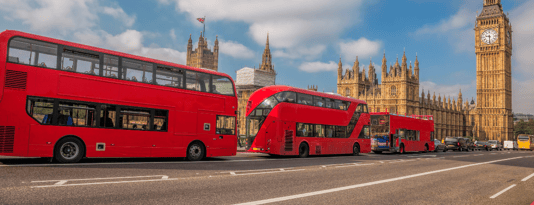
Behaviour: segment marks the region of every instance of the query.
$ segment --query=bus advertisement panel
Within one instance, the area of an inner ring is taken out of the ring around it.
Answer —
[[[186,157],[191,160],[199,160],[205,157],[231,156],[236,154],[236,118],[237,100],[233,80],[226,74],[117,52],[10,30],[0,33],[0,117],[0,155],[31,157],[51,157],[61,162],[77,162],[83,157]]]
[[[248,152],[257,152],[278,155],[298,155],[303,158],[312,155],[339,154],[356,154],[370,152],[369,123],[369,115],[366,103],[361,100],[285,86],[270,86],[258,90],[251,95],[248,102],[246,114],[246,126],[247,148]]]
[[[420,152],[418,151],[426,152],[434,150],[434,124],[432,116],[423,116],[419,115],[405,116],[401,116],[384,112],[380,112],[376,113],[371,113],[371,132],[372,144],[371,142],[372,151],[376,153],[381,153],[384,151],[404,153],[407,152]]]

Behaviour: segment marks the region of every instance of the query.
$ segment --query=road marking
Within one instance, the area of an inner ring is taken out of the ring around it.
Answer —
[[[475,154],[477,155],[473,155],[476,156],[480,156],[485,154]]]
[[[300,194],[274,198],[262,200],[242,203],[236,205],[245,205],[262,204],[279,202],[284,201],[301,198],[324,194],[342,191],[352,189],[374,185],[380,184],[402,180],[417,177],[438,173],[460,169],[475,166],[505,161],[523,158],[524,157],[516,157],[512,158],[491,161],[466,165],[444,169],[427,172],[389,179],[353,185],[324,190]]]
[[[521,180],[522,181],[526,181],[532,177],[534,176],[534,173],[530,175]]]
[[[510,189],[516,186],[516,184],[514,184],[505,189],[501,191],[490,197],[492,199],[493,199],[497,197]]]
[[[55,180],[49,180],[35,181],[31,181],[31,183],[42,183],[59,181],[58,183],[63,181],[67,182],[68,181],[81,181],[100,180],[106,180],[121,179],[136,178],[140,178],[159,177],[166,177],[166,175],[152,175],[148,176],[135,176],[121,177],[117,177],[99,178],[93,178],[77,179],[73,179]]]
[[[75,179],[60,180],[51,180],[35,181],[31,181],[31,183],[40,183],[55,182],[57,181],[57,183],[51,185],[35,186],[30,187],[32,188],[44,188],[53,187],[74,186],[92,185],[111,184],[126,183],[141,182],[160,181],[173,180],[177,180],[178,178],[169,179],[169,177],[165,175],[153,175],[149,176],[138,176],[120,177],[98,178]],[[144,180],[121,181],[103,182],[82,183],[74,184],[66,184],[70,181],[90,181],[107,180],[122,179],[143,178],[147,178],[149,177],[161,177],[160,179]]]
[[[306,169],[292,169],[290,170],[280,169],[277,171],[260,172],[244,173],[239,173],[231,172],[229,173],[233,176],[241,176],[250,175],[265,174],[278,173],[287,172],[302,171]]]
[[[466,155],[462,155],[464,156],[453,156],[454,158],[463,157],[469,157]]]
[[[416,156],[406,156],[410,158],[425,157],[435,157],[438,155],[418,155]]]

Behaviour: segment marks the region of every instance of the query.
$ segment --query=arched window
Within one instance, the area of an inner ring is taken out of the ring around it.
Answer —
[[[346,88],[345,93],[346,96],[350,96],[350,89],[348,88]]]
[[[391,88],[391,96],[395,96],[396,94],[396,88],[397,87],[393,86]]]

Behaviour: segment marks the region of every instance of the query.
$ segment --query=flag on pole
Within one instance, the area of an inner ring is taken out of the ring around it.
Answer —
[[[197,18],[197,19],[200,23],[204,23],[205,19],[206,18]]]

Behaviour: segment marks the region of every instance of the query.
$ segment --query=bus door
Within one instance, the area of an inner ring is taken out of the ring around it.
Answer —
[[[400,147],[400,139],[398,135],[396,134],[390,134],[390,140],[389,138],[390,147],[389,145],[390,152],[398,152]]]

